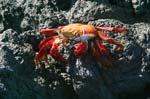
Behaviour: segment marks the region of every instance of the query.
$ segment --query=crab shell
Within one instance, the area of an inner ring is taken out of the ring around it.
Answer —
[[[65,37],[70,38],[72,38],[78,35],[82,36],[88,34],[88,35],[92,35],[96,36],[97,35],[97,31],[95,27],[91,25],[82,24],[78,23],[74,24],[70,24],[66,26],[65,25],[62,29],[61,28],[59,32]]]

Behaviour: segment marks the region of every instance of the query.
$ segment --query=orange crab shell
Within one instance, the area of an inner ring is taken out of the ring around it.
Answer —
[[[70,24],[65,26],[61,29],[60,29],[59,33],[60,32],[64,37],[71,38],[79,34],[79,35],[83,35],[90,34],[94,36],[98,35],[96,33],[97,31],[95,27],[91,25],[84,24],[78,23],[73,23],[75,24]]]

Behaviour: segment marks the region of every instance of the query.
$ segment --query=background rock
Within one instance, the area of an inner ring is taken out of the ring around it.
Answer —
[[[95,99],[99,98],[104,99],[145,99],[149,97],[150,89],[150,39],[149,10],[150,1],[148,0],[75,0],[12,0],[0,0],[0,70],[0,99],[63,99]],[[89,53],[86,57],[79,59],[73,56],[73,47],[71,42],[60,49],[65,55],[69,62],[67,66],[61,64],[49,57],[51,64],[48,65],[41,61],[39,65],[35,66],[33,62],[35,54],[38,50],[38,45],[40,41],[44,36],[40,35],[38,31],[41,28],[51,28],[70,23],[73,23],[78,22],[95,25],[96,26],[108,26],[127,27],[128,31],[122,34],[116,33],[111,33],[104,31],[103,32],[121,42],[125,47],[122,52],[116,52],[114,46],[104,43],[113,59],[113,67],[108,70],[104,70],[97,62],[91,53],[91,49],[89,47]]]

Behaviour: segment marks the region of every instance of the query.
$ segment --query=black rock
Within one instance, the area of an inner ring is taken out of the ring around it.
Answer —
[[[149,97],[150,85],[150,33],[149,4],[149,0],[78,0],[24,0],[0,0],[0,99],[71,99],[99,99],[97,98],[106,99],[145,99]],[[79,22],[89,24],[96,26],[126,27],[129,30],[125,33],[112,33],[105,31],[101,31],[114,38],[119,42],[125,46],[124,50],[120,52],[115,51],[116,46],[103,42],[113,60],[113,67],[105,71],[97,61],[92,53],[90,46],[89,45],[88,55],[82,58],[78,58],[73,55],[74,48],[72,42],[69,42],[66,46],[61,46],[59,50],[65,56],[68,61],[68,65],[65,66],[48,56],[50,63],[49,65],[45,64],[41,59],[36,67],[34,63],[34,57],[38,50],[38,44],[45,36],[40,35],[39,30],[42,28],[55,28],[61,25],[64,25],[75,22]]]

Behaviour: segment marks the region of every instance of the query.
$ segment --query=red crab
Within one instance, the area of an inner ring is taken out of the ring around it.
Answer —
[[[89,43],[91,46],[95,57],[102,66],[106,67],[106,68],[111,66],[112,64],[112,59],[108,53],[106,49],[102,44],[101,40],[103,40],[109,43],[111,43],[117,45],[117,46],[116,50],[118,51],[123,49],[124,47],[123,45],[119,43],[115,40],[114,39],[109,37],[105,34],[100,31],[103,30],[111,32],[123,32],[127,30],[127,28],[123,27],[122,28],[114,27],[101,27],[85,24],[78,23],[74,23],[64,26],[60,26],[56,28],[46,29],[41,29],[40,32],[41,34],[45,34],[47,37],[40,42],[39,47],[39,51],[34,60],[35,64],[38,64],[38,62],[40,58],[44,59],[47,63],[49,63],[47,59],[47,50],[49,47],[51,57],[58,61],[63,63],[66,64],[67,62],[67,61],[63,56],[63,55],[59,53],[58,49],[60,44],[65,44],[69,41],[67,40],[72,40],[76,41],[76,44],[73,46],[75,47],[74,51],[74,55],[80,57],[81,57],[87,54],[88,46],[88,41],[90,41],[90,43]],[[106,59],[102,59],[100,55],[103,55],[105,58]]]

